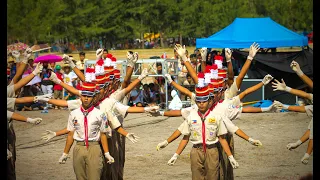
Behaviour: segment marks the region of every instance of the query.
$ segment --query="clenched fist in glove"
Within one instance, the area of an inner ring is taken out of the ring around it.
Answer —
[[[275,78],[276,83],[272,82],[273,85],[271,86],[275,89],[272,91],[276,91],[278,90],[283,91],[290,92],[291,88],[287,86],[286,85],[283,79],[281,79],[282,83],[281,83],[276,79]]]
[[[232,51],[228,48],[225,48],[225,56],[227,64],[229,62],[231,62],[232,55]]]
[[[42,64],[38,63],[36,67],[32,73],[36,76],[42,72],[43,66]]]
[[[55,83],[56,84],[60,84],[62,81],[59,79],[58,79],[57,75],[53,72],[51,72],[51,74],[49,78],[49,80]]]
[[[111,153],[107,152],[104,154],[106,159],[107,159],[107,163],[110,164],[114,163],[114,158],[109,154]]]
[[[34,97],[34,101],[35,103],[39,101],[44,102],[48,102],[50,98],[51,99],[52,98],[52,94],[48,93],[50,94],[48,94],[37,96]]]
[[[96,56],[97,60],[103,59],[102,58],[103,52],[104,50],[100,48],[101,49],[97,49],[96,52]]]
[[[295,71],[298,76],[302,76],[304,74],[301,69],[299,65],[296,61],[293,60],[291,64],[290,63],[290,67],[291,67],[293,71]]]
[[[155,112],[159,110],[160,109],[159,106],[150,106],[148,107],[144,107],[144,111],[148,113],[151,112]]]
[[[69,55],[64,54],[63,57],[63,59],[65,63],[70,65],[71,69],[74,69],[76,66],[73,61],[73,58],[68,56]]]
[[[168,82],[170,85],[172,81],[173,81],[170,74],[165,74],[165,78]]]
[[[36,124],[37,125],[41,123],[42,119],[43,118],[27,118],[27,121],[25,121],[32,124]]]
[[[125,136],[133,143],[139,142],[138,141],[139,137],[135,135],[133,134],[135,133],[129,133]]]
[[[185,45],[183,46],[179,45],[181,44],[176,44],[174,48],[174,49],[182,59],[185,63],[187,60],[186,54],[186,50]]]
[[[261,111],[264,112],[273,111],[271,112],[276,112],[278,109],[280,112],[281,108],[280,110],[277,108],[275,103],[273,102],[270,106],[266,107],[261,107]]]
[[[27,64],[29,58],[31,57],[32,53],[32,52],[31,48],[27,48],[23,54],[24,55],[24,59],[21,61],[26,64]]]
[[[200,49],[200,53],[202,58],[202,61],[206,61],[207,53],[207,49],[208,48],[204,47]]]
[[[140,74],[138,78],[141,82],[141,80],[148,76],[148,70],[147,68],[143,69],[142,73],[141,74],[141,76]]]
[[[68,158],[68,154],[64,153],[63,154],[60,158],[59,161],[60,164],[65,164]]]
[[[288,150],[290,150],[291,152],[291,150],[296,148],[300,146],[302,144],[301,140],[298,140],[298,141],[294,143],[290,143],[286,146]]]
[[[179,156],[179,155],[175,153],[172,157],[168,162],[167,164],[170,166],[174,165],[176,161]]]
[[[259,140],[255,140],[251,138],[249,138],[248,141],[253,145],[258,146],[262,146],[262,144]]]
[[[265,86],[266,85],[274,78],[269,74],[268,74],[263,78],[262,82]]]
[[[252,60],[256,54],[259,50],[260,48],[259,49],[259,44],[254,42],[250,47],[249,54],[247,58],[247,59]]]
[[[56,135],[56,133],[52,131],[48,130],[46,130],[46,133],[42,134],[43,136],[42,135],[41,139],[46,141],[47,142],[51,139],[55,137]]]
[[[12,51],[12,56],[15,57],[16,61],[19,62],[20,62],[20,52],[15,50],[16,51]]]
[[[157,151],[158,151],[164,148],[168,145],[168,141],[166,140],[162,142],[157,145]]]
[[[307,163],[308,165],[308,161],[310,156],[308,153],[305,153],[305,154],[301,160],[302,163],[306,165]]]
[[[281,111],[280,110],[284,109],[288,109],[289,105],[282,104],[282,103],[278,101],[274,101],[274,105],[277,109],[277,110]]]
[[[231,156],[228,156],[228,158],[231,164],[234,169],[238,168],[239,166],[238,162],[234,159],[233,155],[229,155]]]
[[[152,117],[164,116],[164,111],[158,111],[154,112],[148,112],[147,116]]]

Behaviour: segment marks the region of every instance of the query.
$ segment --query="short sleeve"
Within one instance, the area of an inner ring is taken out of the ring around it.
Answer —
[[[305,110],[307,114],[309,117],[313,117],[313,105],[307,105],[306,107],[305,105]]]
[[[80,107],[82,103],[80,99],[75,99],[77,100],[69,100],[67,101],[68,107],[69,110],[72,111],[75,109],[76,109]]]
[[[178,129],[181,133],[183,135],[190,135],[190,131],[189,126],[187,122],[187,120],[185,120],[178,128]]]
[[[184,119],[185,119],[189,116],[190,112],[190,111],[193,107],[192,106],[187,108],[182,108],[181,110],[181,114]]]
[[[227,99],[231,98],[237,95],[237,94],[240,89],[239,90],[236,84],[236,79],[231,86],[227,89],[226,90],[224,94],[224,98]]]
[[[194,93],[192,93],[190,100],[190,101],[192,105],[195,104],[196,104],[196,94]]]
[[[225,123],[225,127],[226,127],[228,132],[230,132],[234,134],[239,128],[238,127],[234,125],[235,124],[231,122],[231,120],[226,117],[224,117],[222,118],[224,125]]]
[[[14,110],[15,106],[15,102],[16,98],[7,98],[7,109],[12,110]]]
[[[109,127],[110,129],[107,117],[105,113],[101,112],[99,117],[98,117],[101,123],[100,130],[100,131],[104,133],[108,131],[107,130]]]
[[[228,133],[226,132],[228,132],[224,122],[223,121],[222,117],[220,115],[219,120],[218,131],[217,135],[220,136],[226,134]]]
[[[116,116],[111,112],[106,112],[108,113],[108,117],[109,123],[112,129],[115,129],[121,126],[121,124]]]
[[[14,85],[11,85],[7,86],[7,97],[14,98],[15,96]]]
[[[72,121],[73,121],[73,117],[71,113],[70,112],[68,120],[67,129],[69,131],[74,131],[75,130],[74,125]]]
[[[12,117],[13,113],[13,112],[7,110],[7,119],[9,122]]]
[[[114,106],[116,110],[120,113],[122,117],[125,117],[127,111],[130,106],[127,106],[119,102],[116,102]]]

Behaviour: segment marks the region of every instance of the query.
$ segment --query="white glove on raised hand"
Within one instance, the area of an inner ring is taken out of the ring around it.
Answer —
[[[147,116],[152,117],[164,116],[164,111],[158,111],[154,112],[148,112]]]
[[[20,62],[20,52],[15,50],[16,51],[12,51],[12,56],[15,57],[16,61],[19,62]]]
[[[138,52],[134,52],[133,57],[134,55],[133,63],[135,64],[138,60],[138,56],[139,58]]]
[[[174,48],[178,54],[182,59],[185,63],[187,60],[186,54],[186,50],[185,45],[183,46],[179,45],[181,44],[176,44]]]
[[[50,93],[48,94],[37,96],[34,97],[34,102],[38,102],[39,101],[44,102],[48,102],[50,98],[51,99],[52,98],[52,94]]]
[[[7,160],[11,158],[12,157],[12,153],[7,149]]]
[[[290,67],[291,67],[293,71],[295,71],[298,76],[302,76],[304,74],[301,69],[299,65],[296,61],[293,60],[290,65]]]
[[[238,168],[239,166],[238,162],[234,159],[233,155],[229,155],[231,156],[228,156],[228,158],[231,164],[234,169]]]
[[[155,112],[159,110],[161,108],[158,106],[148,106],[150,107],[146,107],[145,106],[144,111],[148,113],[151,112]]]
[[[140,81],[146,77],[148,76],[148,69],[146,68],[144,68],[142,72],[139,76],[138,78]]]
[[[73,58],[68,56],[69,55],[64,54],[63,57],[64,62],[70,65],[71,69],[75,68],[76,66],[73,61]]]
[[[168,82],[170,85],[172,81],[173,81],[170,74],[165,74],[165,78]]]
[[[206,61],[207,54],[207,50],[208,51],[206,47],[204,47],[199,50],[202,58],[202,61]]]
[[[249,138],[248,141],[253,145],[258,146],[262,146],[262,143],[258,140],[254,140],[256,139]]]
[[[291,88],[287,86],[286,85],[283,79],[281,79],[282,83],[281,83],[276,79],[275,78],[276,83],[272,82],[273,86],[272,84],[273,89],[274,87],[273,91],[277,91],[278,90],[283,91],[290,92]]]
[[[133,52],[132,55],[128,50],[127,53],[127,66],[129,66],[133,68],[134,68],[134,63],[133,62],[134,56]]]
[[[300,146],[302,144],[301,140],[298,140],[298,141],[294,143],[290,143],[286,146],[288,150],[290,150],[291,152],[291,150],[296,148]]]
[[[65,164],[68,158],[68,154],[64,153],[63,154],[60,158],[59,161],[60,164]]]
[[[32,53],[32,52],[31,48],[27,48],[23,54],[24,55],[24,59],[21,61],[26,64],[27,64],[29,58],[31,57]]]
[[[225,48],[225,56],[227,64],[229,62],[231,62],[232,53],[231,49],[227,48]]]
[[[46,133],[43,133],[41,139],[46,141],[47,142],[51,139],[55,137],[56,135],[56,133],[52,131],[48,130],[46,130]]]
[[[38,63],[36,67],[32,73],[36,76],[42,72],[43,66],[41,63]]]
[[[158,151],[164,148],[168,145],[168,141],[166,140],[162,142],[157,145],[157,151]]]
[[[307,163],[308,165],[308,161],[310,156],[308,153],[305,153],[305,154],[301,160],[302,163],[306,165]]]
[[[247,59],[252,60],[260,48],[259,49],[259,44],[254,42],[250,47],[249,54],[247,58]]]
[[[114,158],[111,156],[109,152],[107,152],[104,154],[106,159],[108,160],[107,163],[110,164],[114,163]]]
[[[133,134],[135,133],[129,133],[125,136],[133,143],[139,142],[138,141],[140,137],[139,137],[135,135]]]
[[[32,124],[36,124],[37,125],[41,123],[42,119],[43,118],[27,118],[27,121],[25,121]]]
[[[179,155],[175,153],[172,157],[168,162],[167,164],[170,166],[174,165],[176,161],[179,156]]]
[[[51,74],[49,78],[49,80],[55,83],[56,84],[60,84],[62,82],[57,76],[54,72],[51,72]]]
[[[262,82],[265,86],[266,85],[274,78],[269,74],[268,74],[263,78]]]
[[[100,48],[96,50],[96,56],[97,60],[100,60],[102,58],[103,52],[104,50]]]

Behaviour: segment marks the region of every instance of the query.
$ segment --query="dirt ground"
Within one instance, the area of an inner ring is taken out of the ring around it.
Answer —
[[[309,159],[309,164],[305,165],[300,162],[307,148],[307,143],[292,151],[286,150],[286,145],[290,142],[294,142],[304,134],[310,120],[304,113],[291,113],[276,113],[242,114],[241,119],[233,121],[242,130],[253,138],[258,139],[263,143],[263,147],[255,147],[236,136],[235,139],[235,159],[239,162],[240,168],[234,170],[235,178],[240,180],[257,179],[297,179],[313,170],[313,156]],[[129,180],[146,180],[191,179],[191,175],[189,155],[191,147],[190,143],[178,159],[174,166],[168,166],[167,161],[173,156],[182,136],[162,150],[156,152],[156,145],[170,136],[173,131],[183,122],[182,118],[173,117],[169,118],[165,117],[149,117],[145,114],[129,114],[125,119],[124,126],[126,130],[140,136],[140,141],[134,145],[128,140],[126,144],[126,153],[125,174],[124,179]],[[64,180],[75,179],[72,163],[72,148],[71,151],[71,157],[66,164],[60,165],[58,160],[62,154],[65,144],[66,136],[57,137],[46,143],[40,139],[41,135],[46,129],[56,131],[66,127],[68,114],[68,110],[49,110],[49,114],[41,114],[40,111],[26,112],[19,112],[23,115],[30,117],[39,117],[43,118],[43,122],[38,126],[19,122],[14,123],[17,139],[16,145],[17,149],[17,154],[16,171],[18,180],[37,180],[50,179]]]

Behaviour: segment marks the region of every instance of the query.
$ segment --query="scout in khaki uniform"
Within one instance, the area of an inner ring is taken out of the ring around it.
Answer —
[[[107,163],[113,163],[114,161],[113,157],[110,156],[108,148],[106,132],[110,132],[111,131],[106,115],[101,111],[93,106],[92,105],[92,100],[94,96],[96,87],[95,83],[88,82],[84,82],[82,88],[82,93],[81,97],[82,105],[78,108],[74,110],[70,113],[68,121],[67,130],[69,131],[66,144],[63,155],[59,160],[60,163],[65,163],[68,157],[68,154],[74,140],[76,140],[76,145],[73,151],[73,163],[74,171],[78,180],[99,180],[101,176],[104,164],[104,160],[100,146],[100,142],[101,143]]]

